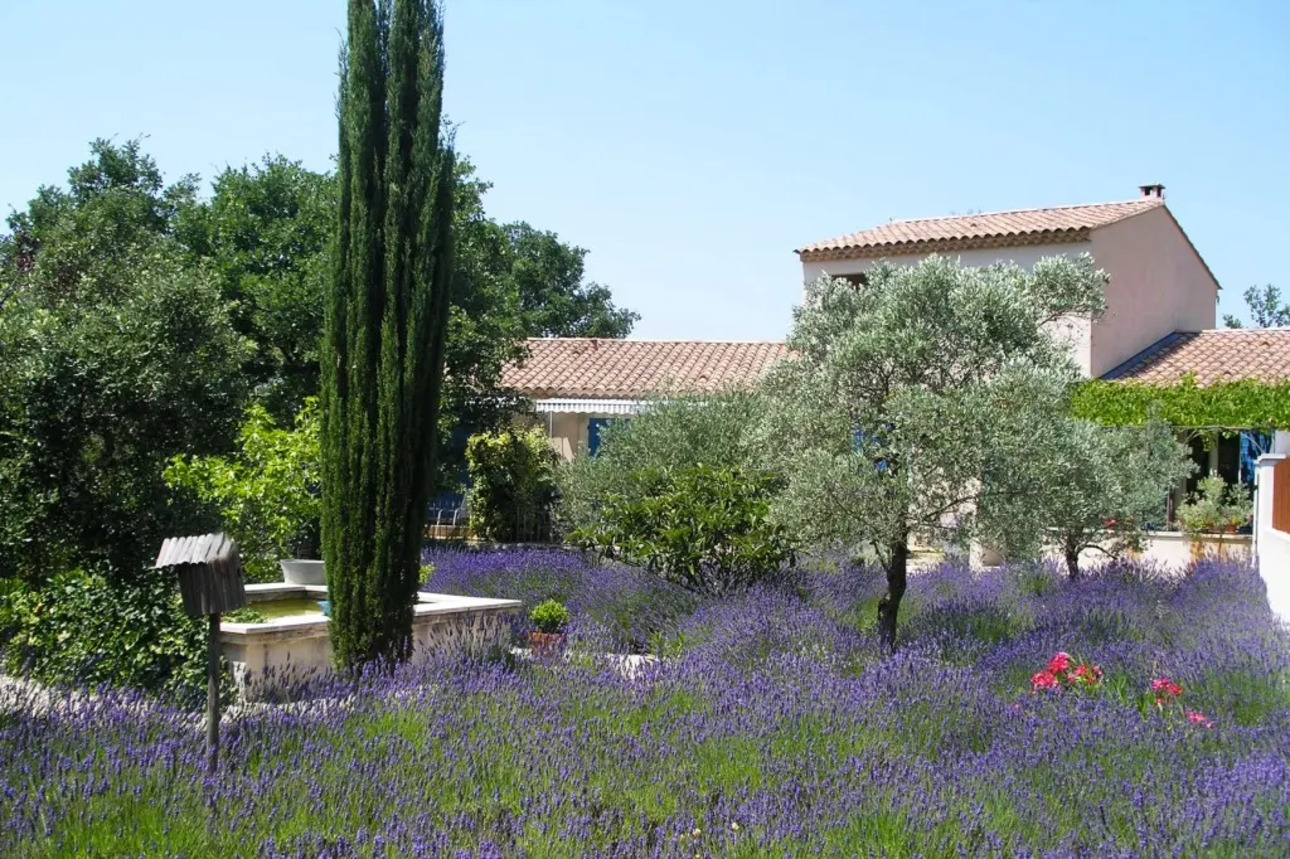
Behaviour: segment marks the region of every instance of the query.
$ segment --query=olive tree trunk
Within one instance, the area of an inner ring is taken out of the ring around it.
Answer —
[[[893,653],[896,647],[898,614],[901,601],[906,591],[909,553],[907,537],[889,544],[889,557],[885,568],[887,589],[877,606],[878,633],[883,649]]]

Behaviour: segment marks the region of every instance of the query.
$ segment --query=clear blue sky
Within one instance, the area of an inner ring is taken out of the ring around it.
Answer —
[[[769,339],[783,337],[801,285],[795,246],[897,218],[1126,199],[1143,183],[1165,182],[1168,203],[1224,287],[1219,311],[1244,311],[1240,293],[1250,284],[1272,282],[1290,290],[1290,2],[910,2],[653,0],[447,0],[448,105],[461,148],[495,186],[486,202],[496,218],[528,220],[590,250],[588,273],[643,316],[636,337]],[[161,0],[0,0],[0,48],[9,80],[0,91],[0,210],[21,207],[41,183],[61,182],[95,136],[148,136],[146,147],[169,177],[215,171],[276,151],[324,170],[335,150],[334,96],[344,0],[222,0],[216,4]]]

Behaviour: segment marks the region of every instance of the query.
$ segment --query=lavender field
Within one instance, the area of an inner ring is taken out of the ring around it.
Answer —
[[[434,554],[433,591],[567,600],[575,618],[569,660],[457,663],[320,687],[309,703],[237,713],[227,724],[221,771],[207,778],[194,716],[135,696],[107,693],[34,714],[18,709],[0,719],[0,856],[380,856],[515,857],[994,856],[1285,856],[1290,836],[1290,641],[1269,616],[1258,577],[1247,567],[1204,563],[1176,582],[1128,567],[1070,584],[1047,570],[999,570],[979,577],[951,567],[916,575],[907,596],[901,651],[882,658],[870,634],[880,582],[872,571],[819,564],[777,588],[706,601],[620,568],[596,566],[570,553]],[[628,680],[598,652],[659,651],[666,658]]]

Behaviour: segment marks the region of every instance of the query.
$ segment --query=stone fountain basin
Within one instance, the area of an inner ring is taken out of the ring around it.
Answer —
[[[220,622],[220,639],[223,655],[230,665],[237,688],[244,700],[252,701],[275,697],[288,691],[291,685],[309,677],[323,676],[331,672],[330,619],[318,612],[278,616],[261,623]],[[521,601],[470,597],[421,592],[413,616],[414,663],[423,662],[434,656],[456,651],[478,654],[509,645],[512,617],[523,607]],[[249,605],[284,600],[327,600],[327,586],[270,583],[245,586]]]

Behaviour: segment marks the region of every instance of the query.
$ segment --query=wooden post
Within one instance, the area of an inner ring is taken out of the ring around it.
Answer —
[[[217,767],[218,756],[220,708],[219,698],[220,664],[221,649],[219,640],[220,622],[219,612],[209,615],[207,683],[208,693],[206,713],[206,739],[208,770],[213,773]]]

